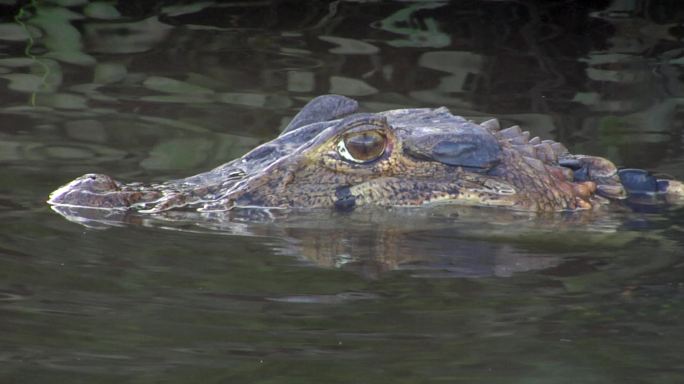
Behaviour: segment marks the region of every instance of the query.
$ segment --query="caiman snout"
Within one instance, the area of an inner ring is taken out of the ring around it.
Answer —
[[[120,186],[114,179],[106,175],[100,174],[86,174],[75,179],[51,193],[49,197],[48,203],[55,205],[77,205],[82,206],[83,196],[89,194],[96,195],[118,191]]]
[[[123,185],[107,175],[101,174],[86,174],[75,179],[69,183],[61,187],[50,194],[48,204],[59,206],[71,206],[110,209],[128,209],[131,205],[140,201],[143,193],[132,190],[122,190]]]

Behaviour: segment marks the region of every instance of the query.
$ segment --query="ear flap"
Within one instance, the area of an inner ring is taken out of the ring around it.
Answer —
[[[481,136],[462,134],[456,141],[452,140],[441,141],[432,147],[431,158],[436,161],[451,166],[458,166],[472,168],[488,169],[500,162],[501,156],[501,150],[497,143],[492,143],[482,140]]]
[[[309,124],[337,119],[353,113],[358,110],[358,104],[355,100],[339,95],[323,95],[315,98],[308,102],[292,120],[281,134],[286,133]]]
[[[441,133],[408,138],[404,143],[404,152],[416,158],[438,162],[446,165],[458,167],[465,167],[473,169],[487,170],[498,164],[502,157],[502,151],[495,137],[487,132],[470,129],[466,126],[461,128],[461,132],[455,133]]]

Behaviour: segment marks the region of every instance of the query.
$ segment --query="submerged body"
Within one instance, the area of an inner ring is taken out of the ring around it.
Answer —
[[[306,105],[279,137],[254,149],[242,157],[196,176],[150,185],[138,183],[123,184],[106,175],[90,174],[82,176],[53,192],[48,202],[53,205],[62,206],[154,212],[185,208],[207,211],[224,211],[239,207],[292,208],[332,208],[345,211],[366,206],[416,206],[440,204],[505,207],[509,209],[540,212],[588,209],[635,194],[641,194],[669,201],[680,200],[684,194],[682,182],[659,179],[642,170],[619,170],[605,158],[570,154],[561,143],[531,137],[516,126],[501,130],[496,119],[477,124],[452,114],[445,108],[402,109],[370,114],[357,112],[357,102],[342,96],[328,95],[318,97]]]

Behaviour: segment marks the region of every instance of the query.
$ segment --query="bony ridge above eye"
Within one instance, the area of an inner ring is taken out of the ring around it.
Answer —
[[[342,136],[338,142],[337,146],[337,150],[341,157],[349,161],[356,163],[366,163],[375,160],[384,154],[387,143],[387,139],[385,135],[378,131],[370,130],[371,131],[354,132],[348,133]]]

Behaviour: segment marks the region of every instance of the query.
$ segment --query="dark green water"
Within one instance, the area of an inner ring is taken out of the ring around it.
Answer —
[[[182,177],[212,168],[275,136],[306,101],[319,94],[338,93],[357,98],[365,110],[446,105],[454,113],[478,119],[493,116],[565,143],[572,152],[605,156],[622,165],[645,168],[684,179],[684,44],[684,4],[675,1],[591,2],[545,1],[380,2],[362,1],[125,2],[41,1],[22,6],[0,0],[0,383],[426,383],[684,383],[684,210],[675,208],[657,212],[611,212],[545,217],[513,215],[495,210],[368,212],[345,215],[314,213],[272,218],[220,220],[197,217],[135,217],[105,228],[90,228],[65,220],[43,203],[51,190],[85,172],[107,173],[121,180],[161,180]]]

